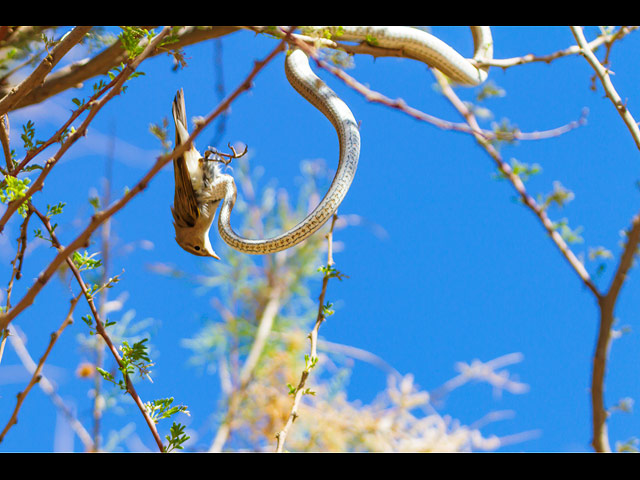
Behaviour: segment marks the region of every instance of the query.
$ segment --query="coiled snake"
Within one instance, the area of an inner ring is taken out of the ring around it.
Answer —
[[[236,234],[229,223],[236,196],[236,188],[231,175],[218,174],[211,192],[210,200],[216,206],[221,199],[218,227],[221,237],[228,245],[241,252],[252,254],[266,254],[281,251],[300,243],[317,231],[331,218],[346,195],[356,173],[360,150],[360,137],[356,121],[348,106],[311,70],[308,57],[301,49],[296,48],[287,55],[285,63],[286,76],[293,88],[325,115],[335,128],[340,146],[338,166],[333,180],[325,196],[317,206],[305,219],[284,233],[268,239],[247,239]],[[415,59],[441,71],[456,83],[467,85],[478,85],[487,78],[487,67],[477,67],[444,42],[422,30],[410,27],[386,26],[318,26],[305,28],[305,32],[315,32],[330,33],[333,39],[344,41],[367,42],[381,48],[401,50],[404,56]],[[491,59],[493,54],[492,36],[489,27],[471,27],[474,43],[474,60]]]

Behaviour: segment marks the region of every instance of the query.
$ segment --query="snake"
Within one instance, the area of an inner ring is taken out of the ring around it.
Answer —
[[[339,155],[338,164],[333,180],[321,201],[303,220],[288,230],[274,237],[265,239],[248,239],[237,234],[230,225],[232,210],[236,200],[236,188],[231,175],[222,175],[220,182],[223,194],[218,221],[218,229],[223,240],[234,249],[247,254],[266,254],[278,252],[292,247],[308,238],[316,232],[332,217],[347,194],[355,176],[359,160],[361,140],[358,125],[352,112],[342,99],[323,81],[311,69],[308,55],[301,49],[294,46],[293,50],[287,53],[285,64],[285,74],[291,86],[329,120],[336,131],[339,143]],[[493,55],[493,44],[490,28],[481,26],[471,27],[474,44],[474,55],[471,61],[465,58],[445,42],[419,28],[395,26],[314,26],[303,29],[306,35],[311,32],[340,41],[364,42],[379,48],[400,50],[404,56],[417,60],[437,69],[458,84],[472,86],[484,83],[488,74],[488,66],[482,66],[482,60],[490,60]]]

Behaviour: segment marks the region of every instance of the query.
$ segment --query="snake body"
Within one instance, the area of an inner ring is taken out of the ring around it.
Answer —
[[[289,230],[272,238],[264,239],[247,239],[235,233],[230,224],[231,213],[236,199],[236,188],[232,176],[224,174],[218,178],[215,189],[223,196],[218,225],[221,238],[233,248],[241,252],[252,254],[267,254],[285,250],[305,240],[319,229],[331,218],[346,195],[356,173],[360,150],[360,137],[356,121],[348,106],[311,70],[307,56],[301,49],[295,49],[287,55],[285,63],[286,76],[292,87],[328,118],[336,130],[340,147],[338,166],[333,181],[321,202],[305,219]],[[329,32],[336,41],[365,41],[378,47],[401,50],[404,55],[425,63],[441,71],[455,82],[466,85],[478,85],[487,78],[486,68],[478,68],[446,43],[422,30],[410,27],[378,26],[334,27],[318,26],[308,28],[304,31]],[[491,33],[488,27],[471,27],[475,45],[474,60],[491,59],[493,53]]]
[[[230,224],[230,216],[236,197],[235,186],[231,185],[229,178],[226,179],[227,185],[219,216],[219,232],[224,241],[233,248],[245,253],[258,254],[274,253],[291,247],[301,242],[320,229],[333,214],[346,195],[356,173],[360,149],[360,137],[357,124],[353,115],[345,103],[311,70],[306,54],[299,49],[288,54],[285,64],[286,75],[291,85],[306,99],[326,116],[333,125],[338,135],[340,149],[338,167],[333,180],[325,196],[315,209],[302,221],[289,230],[273,238],[256,240],[246,239],[235,233]]]

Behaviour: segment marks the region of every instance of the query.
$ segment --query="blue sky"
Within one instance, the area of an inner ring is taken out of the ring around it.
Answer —
[[[322,71],[321,75],[349,105],[361,126],[362,147],[358,173],[339,213],[356,214],[386,233],[364,226],[352,226],[336,234],[342,247],[334,259],[349,279],[331,284],[329,294],[338,311],[320,330],[325,339],[374,352],[401,373],[412,373],[418,386],[431,391],[456,375],[455,362],[487,361],[519,351],[523,360],[508,367],[510,374],[530,387],[525,394],[496,393],[488,384],[472,383],[452,393],[439,411],[469,425],[493,411],[510,411],[510,418],[487,425],[482,432],[502,436],[535,431],[533,439],[504,447],[505,451],[588,451],[591,438],[589,385],[598,314],[594,300],[545,233],[536,216],[513,200],[515,192],[508,182],[494,180],[494,162],[466,134],[447,132],[365,99]],[[588,124],[558,137],[503,147],[503,158],[541,164],[542,172],[526,183],[531,195],[551,192],[555,180],[574,192],[576,198],[561,210],[550,209],[551,220],[567,219],[573,228],[580,226],[583,242],[573,247],[593,275],[598,265],[586,259],[590,247],[603,246],[620,255],[620,231],[628,227],[640,204],[638,149],[600,86],[590,90],[593,71],[582,57],[572,56],[552,62],[491,70],[489,79],[506,91],[505,96],[485,102],[497,121],[507,118],[524,132],[554,128],[578,119],[584,107],[589,108]],[[114,221],[113,230],[123,248],[112,269],[125,271],[124,282],[110,295],[129,294],[125,309],[135,309],[135,318],[159,321],[150,340],[160,352],[153,384],[143,387],[149,398],[175,394],[201,422],[210,411],[210,397],[219,380],[187,369],[188,354],[176,339],[190,337],[200,328],[199,317],[210,310],[210,294],[199,295],[182,282],[150,272],[153,262],[176,264],[197,276],[210,260],[189,256],[175,244],[169,209],[173,196],[173,173],[168,167]],[[114,193],[136,183],[160,153],[157,140],[148,133],[148,125],[169,116],[175,90],[184,87],[188,116],[205,115],[217,105],[212,42],[185,49],[189,67],[172,73],[170,59],[161,55],[143,64],[144,77],[130,81],[128,91],[101,112],[84,140],[75,145],[48,179],[41,205],[71,196],[58,234],[69,242],[90,214],[87,199],[100,185],[110,148],[114,156],[113,173]],[[249,144],[253,161],[293,196],[302,160],[322,158],[332,167],[337,162],[337,142],[330,124],[287,85],[281,55],[256,78],[253,89],[234,102],[220,148],[233,141]],[[406,59],[362,57],[349,73],[371,88],[437,117],[459,121],[456,111],[434,90],[434,78],[424,65]],[[606,402],[609,407],[623,398],[639,398],[640,386],[636,372],[640,342],[637,331],[640,283],[633,269],[619,299],[616,326],[632,329],[612,344],[606,380]],[[78,440],[72,445],[48,398],[34,388],[21,411],[20,420],[0,446],[0,451],[41,451],[81,449]],[[566,27],[494,27],[495,58],[552,53],[575,43]],[[16,324],[29,334],[29,350],[38,357],[67,306],[55,299],[68,294],[66,286],[53,280]],[[229,91],[245,78],[255,59],[263,58],[275,45],[273,40],[242,32],[223,38],[224,82]],[[614,46],[611,56],[614,85],[635,117],[640,119],[638,90],[640,37],[636,32]],[[88,415],[89,398],[73,397],[77,383],[69,366],[78,363],[76,337],[84,326],[78,319],[54,353],[46,371],[80,415]],[[66,92],[48,101],[45,109],[25,109],[11,114],[12,138],[19,138],[19,126],[28,119],[47,132],[67,116],[77,92]],[[8,412],[27,378],[9,346],[0,366],[0,411]],[[349,385],[349,398],[369,401],[386,386],[383,371],[357,361]],[[608,422],[611,444],[639,435],[638,413],[615,413]],[[430,31],[469,57],[472,37],[466,27],[432,27]],[[49,252],[44,245],[34,247],[17,295],[29,286]],[[0,241],[4,278],[8,278],[18,224],[12,221]],[[596,283],[604,289],[616,264],[611,260]],[[138,420],[135,414],[114,419],[114,429]],[[137,433],[148,448],[154,448],[150,436],[139,423]],[[458,89],[462,98],[473,99],[476,88]],[[214,136],[213,127],[204,132],[199,146]],[[212,231],[213,248],[221,250],[221,239]],[[590,40],[596,30],[585,30]]]

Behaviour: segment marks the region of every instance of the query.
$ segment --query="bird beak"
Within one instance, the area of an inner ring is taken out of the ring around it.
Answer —
[[[219,256],[216,254],[211,245],[208,235],[205,235],[205,243],[204,245],[206,253],[207,251],[208,256],[212,257],[218,260],[221,260]]]

